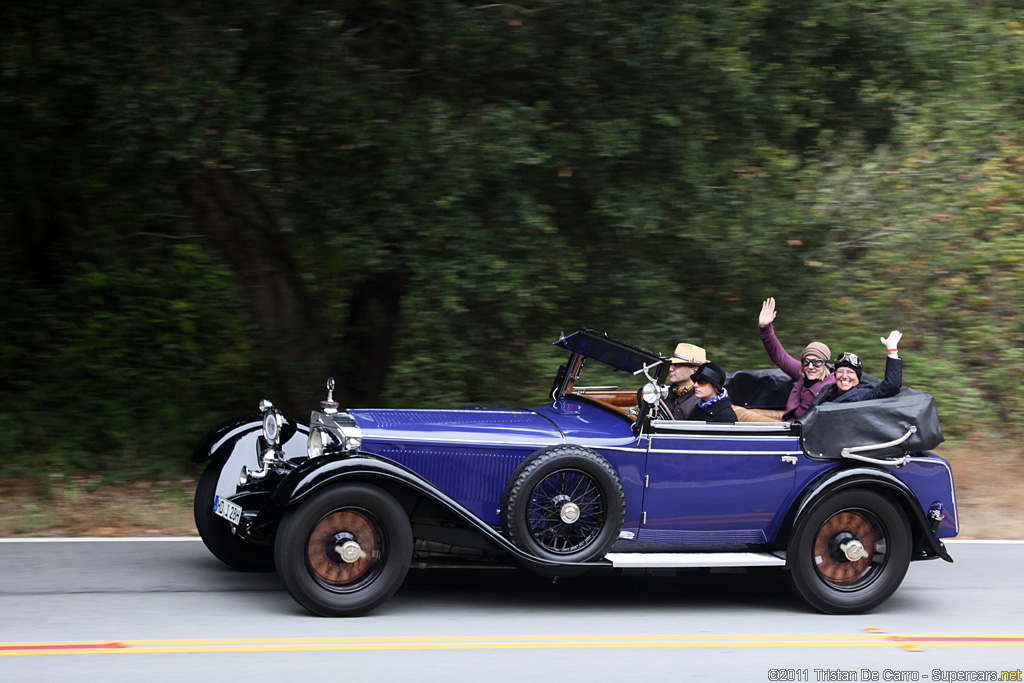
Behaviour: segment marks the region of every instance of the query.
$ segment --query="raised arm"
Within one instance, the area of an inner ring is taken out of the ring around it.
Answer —
[[[774,320],[777,314],[775,301],[773,297],[768,297],[763,303],[758,322],[760,327],[764,328],[773,323]]]
[[[800,361],[788,354],[774,332],[773,322],[777,314],[774,298],[770,297],[763,302],[758,319],[760,336],[763,344],[772,362],[794,380],[799,378],[801,370]]]
[[[883,381],[873,388],[862,400],[891,397],[898,394],[902,385],[902,360],[898,355],[898,344],[902,337],[902,333],[897,330],[892,330],[887,338],[880,337],[880,341],[885,345],[887,352],[885,375]]]
[[[892,330],[887,338],[880,337],[881,343],[886,347],[888,356],[894,358],[898,358],[898,344],[902,338],[902,333],[897,330]]]

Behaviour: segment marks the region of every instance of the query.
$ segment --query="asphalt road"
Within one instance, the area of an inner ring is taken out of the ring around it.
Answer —
[[[1004,670],[1016,676],[1024,666],[1024,543],[950,542],[955,565],[937,561],[914,563],[895,596],[872,614],[841,617],[811,613],[792,595],[783,577],[762,575],[689,573],[675,577],[624,576],[615,572],[589,574],[552,585],[515,570],[413,570],[397,595],[372,615],[353,619],[327,619],[310,616],[289,597],[274,574],[242,574],[222,566],[197,540],[0,542],[0,681],[14,683],[68,681],[277,681],[304,680],[414,681],[670,681],[997,680]]]

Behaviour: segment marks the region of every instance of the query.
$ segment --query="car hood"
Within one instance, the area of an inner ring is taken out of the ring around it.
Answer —
[[[437,441],[463,443],[485,443],[542,446],[565,442],[563,434],[550,420],[528,409],[512,409],[472,408],[446,410],[430,409],[353,409],[349,411],[356,421],[361,431],[364,444],[387,441]]]

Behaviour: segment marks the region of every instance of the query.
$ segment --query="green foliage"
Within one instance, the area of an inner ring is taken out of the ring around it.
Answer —
[[[1021,377],[1021,169],[1024,30],[1013,3],[818,1],[683,2],[539,1],[519,5],[388,1],[289,4],[259,0],[238,7],[162,1],[127,7],[91,0],[0,9],[0,144],[6,163],[0,173],[0,353],[11,370],[0,390],[0,445],[17,459],[84,468],[113,468],[124,459],[181,462],[204,429],[226,414],[246,411],[268,389],[270,364],[304,362],[269,355],[240,283],[179,202],[181,180],[210,168],[234,168],[272,214],[329,331],[317,343],[335,350],[342,367],[366,362],[346,326],[362,284],[380,275],[407,277],[384,404],[397,405],[519,404],[542,400],[561,357],[548,346],[559,331],[586,325],[663,352],[683,339],[705,345],[728,368],[765,364],[754,326],[761,299],[772,294],[780,301],[779,335],[794,350],[813,337],[869,354],[890,327],[904,329],[908,383],[937,393],[947,430],[1004,420],[1024,406]],[[53,428],[57,412],[72,412],[85,429]]]

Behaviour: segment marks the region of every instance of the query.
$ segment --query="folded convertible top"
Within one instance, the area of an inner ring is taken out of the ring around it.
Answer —
[[[944,441],[933,395],[905,386],[896,397],[849,403],[827,403],[812,409],[801,418],[803,447],[808,454],[826,457],[840,457],[843,448],[856,448],[902,440],[914,426],[915,430],[905,441],[885,448],[862,451],[863,455],[878,458],[897,457],[907,452],[914,453],[933,449]],[[746,407],[782,409],[794,381],[780,370],[774,368],[730,373],[726,385],[735,404]],[[882,380],[864,373],[861,381],[876,384]]]

